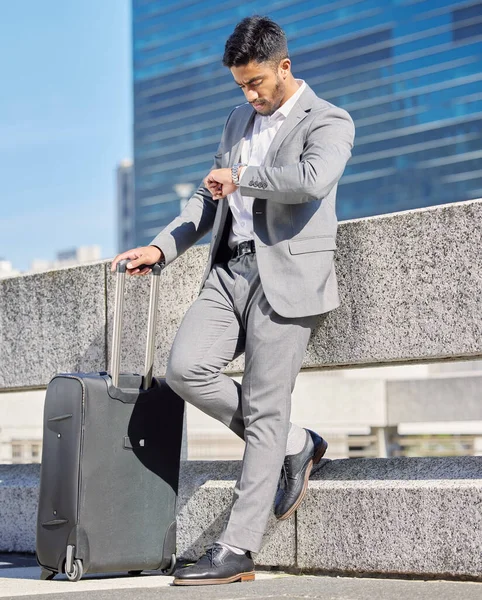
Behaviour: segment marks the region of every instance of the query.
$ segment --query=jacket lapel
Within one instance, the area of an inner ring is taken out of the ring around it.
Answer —
[[[228,164],[223,164],[223,167],[230,167],[237,162],[241,162],[241,154],[242,146],[250,129],[254,123],[255,111],[248,103],[240,107],[239,116],[236,116],[236,122],[230,137],[224,141],[225,146],[230,148],[228,160]],[[212,251],[215,253],[219,244],[229,210],[229,204],[226,197],[218,201],[218,206],[212,233],[217,237],[212,246]]]
[[[247,136],[253,125],[256,112],[247,102],[243,107],[244,110],[237,120],[236,126],[233,131],[231,139],[225,141],[227,147],[231,146],[231,150],[229,154],[228,167],[230,167],[237,162],[241,162],[241,154],[242,146]],[[214,225],[213,232],[219,237],[221,236],[229,209],[229,204],[227,198],[219,200],[218,212],[220,214],[218,223]]]
[[[276,134],[269,148],[264,164],[266,166],[272,166],[281,145],[286,138],[295,127],[298,126],[309,113],[313,105],[313,99],[316,99],[316,96],[309,86],[307,85],[306,89],[291,110],[288,116],[285,120]]]
[[[248,133],[253,125],[256,112],[249,104],[243,106],[244,110],[237,122],[236,126],[232,135],[232,140],[227,140],[226,142],[228,147],[231,147],[229,158],[229,167],[241,160],[241,154],[242,146]]]

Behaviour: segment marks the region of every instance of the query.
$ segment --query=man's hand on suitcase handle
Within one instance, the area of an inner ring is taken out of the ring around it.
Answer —
[[[118,262],[126,259],[130,261],[127,265],[127,273],[130,275],[145,275],[151,272],[151,266],[161,261],[164,257],[162,252],[157,246],[146,246],[129,250],[116,256],[111,265],[111,271],[115,273]]]

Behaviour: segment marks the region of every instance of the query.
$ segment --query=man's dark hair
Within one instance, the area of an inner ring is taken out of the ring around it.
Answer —
[[[268,18],[256,15],[244,19],[237,24],[234,31],[226,42],[222,65],[229,67],[245,65],[252,61],[261,62],[279,63],[283,59],[288,57],[288,50],[286,36],[283,30],[275,22]]]

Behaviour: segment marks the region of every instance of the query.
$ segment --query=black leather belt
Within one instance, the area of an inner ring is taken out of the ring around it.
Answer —
[[[255,253],[255,244],[254,240],[248,240],[238,243],[233,250],[232,258],[236,258],[245,254]]]

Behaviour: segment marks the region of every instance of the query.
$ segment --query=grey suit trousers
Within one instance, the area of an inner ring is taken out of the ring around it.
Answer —
[[[259,277],[255,254],[247,254],[226,263],[214,265],[199,296],[187,312],[177,333],[171,352],[166,375],[168,384],[185,400],[223,423],[246,442],[240,478],[236,483],[231,511],[220,541],[255,552],[259,552],[274,498],[285,453],[290,421],[291,395],[312,330],[316,323],[317,316],[290,319],[281,317],[272,310],[265,297]],[[241,386],[220,370],[243,351],[245,352],[245,370]],[[283,285],[283,273],[279,273],[279,285]]]

